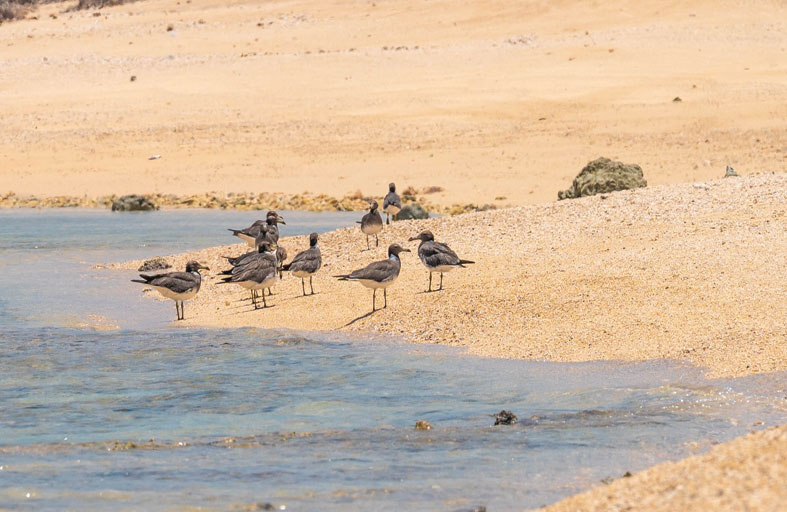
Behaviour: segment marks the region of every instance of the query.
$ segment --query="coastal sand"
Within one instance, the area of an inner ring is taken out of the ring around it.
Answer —
[[[714,179],[730,164],[743,173],[785,169],[787,158],[787,5],[782,1],[703,0],[694,2],[629,1],[390,1],[300,0],[289,1],[145,0],[94,11],[62,12],[76,2],[48,4],[35,11],[38,18],[3,24],[0,33],[0,157],[0,193],[93,196],[130,193],[276,192],[289,194],[324,193],[339,198],[359,190],[365,195],[382,195],[389,180],[418,189],[439,185],[446,190],[428,197],[437,204],[523,205],[553,200],[587,162],[602,156],[642,165],[650,185]]]
[[[217,286],[215,277],[209,277],[197,298],[186,306],[187,326],[238,327],[242,326],[373,331],[400,336],[417,343],[445,343],[464,347],[471,353],[485,356],[545,359],[560,361],[671,358],[706,366],[708,375],[731,377],[787,370],[787,202],[787,174],[780,173],[654,187],[554,203],[419,221],[399,221],[383,231],[379,248],[367,252],[359,228],[340,229],[320,236],[325,264],[315,281],[316,295],[302,298],[300,280],[289,277],[276,285],[270,309],[253,311],[244,291],[233,285]],[[707,454],[659,466],[553,505],[553,510],[778,510],[785,498],[785,426],[722,444]],[[414,254],[404,253],[402,275],[388,293],[389,308],[370,315],[370,292],[359,285],[330,278],[384,256],[384,247],[395,241],[415,250],[418,244],[405,241],[426,228],[476,264],[446,274],[443,291],[426,294],[427,273]],[[214,270],[227,267],[220,255],[235,255],[247,249],[235,244],[167,258],[179,269],[191,258],[208,263]],[[306,237],[281,238],[291,255],[307,246]],[[121,268],[136,268],[141,261],[115,265]]]
[[[249,293],[234,285],[218,285],[218,277],[209,276],[196,299],[188,305],[186,325],[231,327],[248,326],[319,330],[339,329],[383,332],[416,342],[458,345],[477,355],[567,361],[672,358],[707,367],[708,376],[739,376],[787,369],[787,281],[783,279],[787,261],[787,174],[764,174],[750,177],[719,179],[704,183],[659,186],[580,199],[418,221],[399,221],[383,229],[378,246],[367,252],[365,238],[356,226],[320,235],[324,264],[314,283],[317,295],[302,297],[300,280],[287,275],[276,287],[271,309],[254,311],[246,299]],[[402,273],[388,292],[388,308],[371,315],[371,292],[360,285],[330,278],[386,257],[386,247],[395,242],[414,251],[402,255]],[[477,263],[445,274],[443,291],[426,293],[428,273],[416,256],[417,243],[406,241],[426,228],[439,240],[447,243],[462,257]],[[197,251],[168,258],[177,269],[191,258],[217,269],[229,268],[222,255],[235,256],[249,249],[239,244]],[[306,237],[280,239],[291,256],[309,246]],[[138,268],[139,261],[125,264],[123,268]]]

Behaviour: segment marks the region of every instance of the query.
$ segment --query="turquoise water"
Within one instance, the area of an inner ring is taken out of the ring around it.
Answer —
[[[698,370],[665,362],[568,364],[478,359],[447,348],[414,346],[386,338],[254,329],[215,330],[172,328],[169,308],[151,307],[122,272],[91,269],[93,264],[228,242],[227,227],[248,225],[254,214],[231,212],[161,212],[128,216],[103,212],[51,211],[0,212],[0,509],[23,510],[245,510],[271,503],[278,510],[468,510],[481,505],[495,511],[539,507],[598,484],[600,480],[694,453],[760,427],[784,422],[785,375],[733,380],[705,380]],[[301,233],[352,224],[358,214],[330,216],[303,213]],[[97,309],[122,327],[108,332],[74,328],[69,325]],[[492,413],[509,408],[521,418],[517,425],[493,427]],[[295,213],[287,213],[286,234],[299,234]],[[423,432],[412,429],[416,419],[427,419],[435,429]]]

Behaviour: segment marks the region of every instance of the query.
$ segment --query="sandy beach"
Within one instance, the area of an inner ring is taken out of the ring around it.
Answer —
[[[743,173],[783,170],[787,159],[787,88],[786,7],[782,1],[702,1],[684,5],[657,1],[592,3],[576,1],[543,2],[367,1],[219,2],[215,0],[149,0],[96,10],[64,12],[76,2],[48,4],[30,14],[38,17],[4,24],[0,30],[0,109],[4,113],[0,135],[0,196],[10,191],[21,195],[93,197],[111,194],[235,192],[322,193],[338,198],[360,191],[363,195],[382,195],[389,180],[418,189],[437,185],[445,190],[428,198],[436,204],[524,205],[553,201],[587,162],[601,156],[641,165],[650,185],[699,181],[718,177],[728,163]]]
[[[252,311],[245,292],[234,286],[219,287],[212,272],[196,299],[187,303],[185,326],[280,328],[377,332],[415,342],[455,345],[477,356],[563,361],[672,359],[703,367],[709,377],[734,377],[787,371],[787,173],[787,5],[779,0],[674,2],[549,2],[363,1],[219,2],[215,0],[145,0],[107,8],[70,11],[76,2],[44,4],[23,20],[0,24],[0,204],[106,206],[106,196],[134,193],[167,194],[198,207],[205,198],[264,192],[276,208],[319,195],[322,206],[384,194],[388,181],[415,190],[442,212],[454,205],[493,205],[497,210],[393,224],[369,252],[357,227],[322,235],[324,266],[314,282],[317,295],[302,298],[300,281],[288,276],[276,286],[269,310]],[[551,510],[778,510],[785,500],[785,426],[754,433],[678,462],[662,464],[554,505]],[[370,315],[371,291],[330,277],[383,258],[390,242],[417,249],[408,239],[425,228],[475,264],[445,275],[443,291],[426,294],[427,272],[413,253],[404,253],[401,278],[388,292],[388,308]],[[556,203],[555,199],[587,162],[601,156],[642,166],[648,188]],[[247,250],[227,237],[229,245],[166,257],[176,268],[195,258],[215,269],[225,268],[223,257]],[[305,236],[280,240],[291,255],[307,247]],[[742,177],[721,179],[726,165],[733,165]],[[137,269],[139,261],[108,266]]]
[[[666,185],[566,201],[418,221],[397,221],[382,231],[380,245],[367,252],[365,238],[358,228],[345,228],[320,236],[324,266],[314,281],[316,296],[301,297],[301,280],[288,276],[276,286],[272,309],[253,311],[246,291],[237,286],[218,285],[218,277],[209,276],[196,299],[189,304],[185,325],[224,327],[254,326],[298,329],[378,331],[417,342],[465,346],[470,353],[483,356],[575,361],[610,359],[637,360],[665,358],[683,360],[705,367],[710,377],[729,377],[787,370],[787,284],[780,278],[787,263],[785,206],[787,202],[787,174],[764,174],[677,185]],[[371,314],[371,291],[355,283],[339,281],[329,276],[348,272],[385,257],[388,246],[395,242],[414,251],[403,254],[400,278],[388,291],[388,309]],[[443,291],[426,294],[428,273],[416,256],[417,243],[406,241],[426,228],[439,240],[447,243],[462,257],[477,263],[445,274]],[[249,249],[237,243],[167,258],[177,269],[193,258],[215,269],[230,268],[222,256],[235,256]],[[280,243],[292,255],[308,247],[307,238],[281,238]],[[135,270],[142,261],[133,261],[120,266]]]

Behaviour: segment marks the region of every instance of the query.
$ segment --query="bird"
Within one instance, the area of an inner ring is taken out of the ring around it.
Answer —
[[[136,282],[148,285],[165,297],[175,301],[176,309],[176,320],[184,320],[184,309],[183,301],[192,299],[196,295],[200,288],[202,278],[199,269],[210,270],[209,267],[203,265],[195,261],[191,261],[186,264],[185,272],[172,272],[160,274],[140,274],[141,279],[133,279],[132,282]],[[180,300],[180,306],[177,305]]]
[[[383,210],[386,214],[386,224],[390,224],[392,218],[396,219],[396,216],[400,211],[402,207],[401,200],[398,194],[396,194],[396,188],[394,183],[389,183],[389,192],[385,197],[383,203]]]
[[[388,249],[388,259],[373,262],[365,267],[354,271],[349,274],[335,275],[339,280],[346,280],[359,282],[365,287],[373,289],[373,307],[372,312],[376,311],[376,289],[381,288],[384,290],[384,308],[387,308],[387,294],[386,290],[398,277],[401,267],[401,261],[399,255],[402,252],[410,252],[410,250],[403,248],[397,244],[391,244]]]
[[[276,249],[276,253],[279,275],[281,279],[282,277],[284,262],[288,256],[287,250],[281,245],[277,245]]]
[[[278,242],[279,234],[277,223],[286,224],[283,218],[276,212],[272,210],[266,214],[266,220],[257,220],[249,227],[241,230],[229,229],[233,234],[246,242],[249,247],[257,249],[258,245],[258,240],[260,233],[264,231],[265,226],[272,227],[272,233],[273,243]]]
[[[256,290],[262,290],[263,308],[268,308],[265,298],[264,289],[269,288],[274,284],[278,275],[276,257],[276,246],[264,241],[260,246],[257,254],[249,257],[243,263],[223,272],[222,275],[226,275],[219,284],[237,284],[250,291],[254,308],[258,309]]]
[[[429,271],[429,285],[428,292],[432,292],[432,272],[440,272],[440,285],[438,290],[442,290],[442,285],[443,273],[458,267],[463,267],[467,264],[473,264],[475,261],[460,259],[452,249],[445,244],[434,241],[434,236],[431,231],[425,230],[418,235],[409,239],[408,241],[421,240],[417,251],[419,258]]]
[[[377,201],[370,201],[370,211],[362,217],[362,221],[355,221],[361,224],[361,230],[366,236],[367,246],[367,250],[370,250],[369,238],[370,234],[375,236],[376,246],[379,246],[378,233],[382,231],[383,225],[382,219],[378,211],[378,205]]]
[[[296,255],[290,263],[283,266],[283,270],[291,272],[293,276],[301,278],[303,296],[306,296],[304,279],[308,277],[310,281],[311,294],[314,294],[312,279],[313,275],[321,268],[321,251],[318,242],[318,233],[311,233],[309,237],[310,247]]]

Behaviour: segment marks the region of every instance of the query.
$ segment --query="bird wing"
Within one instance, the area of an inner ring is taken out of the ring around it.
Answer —
[[[361,269],[356,270],[349,274],[349,279],[358,280],[370,280],[378,282],[383,282],[388,281],[398,276],[400,267],[393,259],[386,259],[388,260],[377,261],[372,263]]]
[[[275,262],[275,258],[271,255],[259,253],[253,257],[248,258],[244,264],[237,266],[232,269],[232,274],[231,281],[235,282],[246,281],[253,281],[260,282],[276,274]]]
[[[383,203],[383,211],[390,205],[397,206],[395,207],[401,208],[401,201],[399,195],[394,192],[389,192],[385,197]]]
[[[321,266],[321,253],[319,248],[313,247],[297,254],[289,265],[287,270],[294,271],[316,272]]]
[[[420,244],[418,251],[419,257],[428,267],[435,267],[443,265],[458,265],[460,260],[456,253],[444,243],[431,241]]]
[[[141,276],[148,281],[149,284],[166,288],[176,293],[184,293],[192,289],[200,284],[199,279],[193,274],[186,272],[174,272],[155,276]]]

